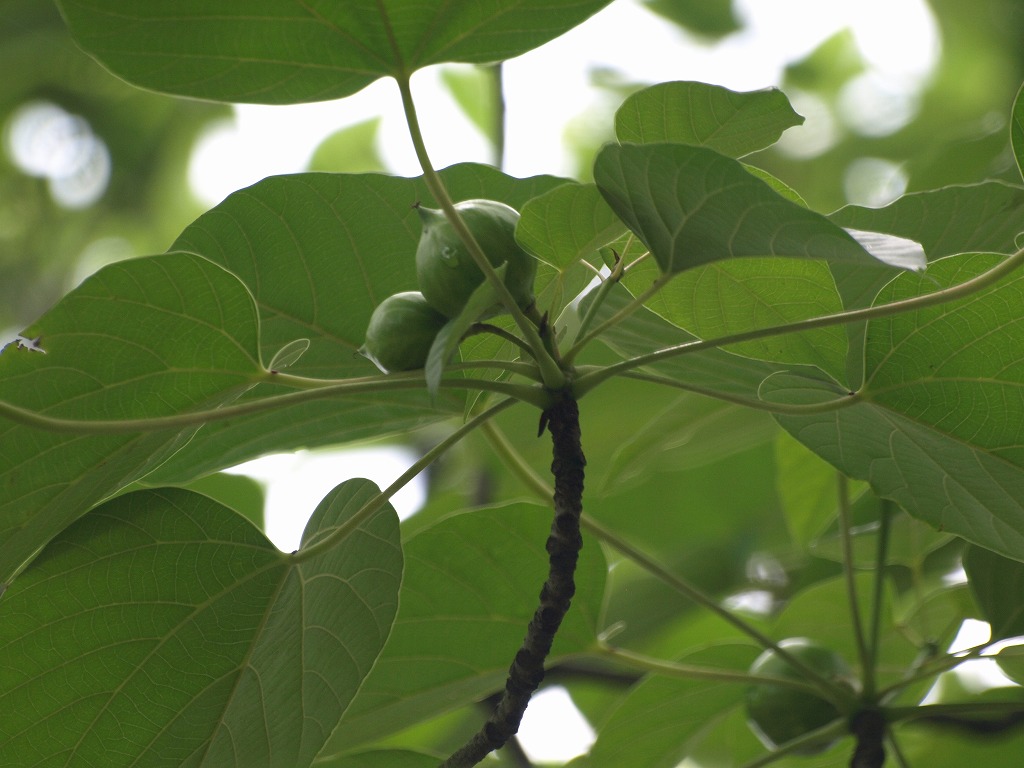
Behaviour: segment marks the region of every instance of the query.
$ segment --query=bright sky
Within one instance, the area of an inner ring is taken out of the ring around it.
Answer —
[[[543,173],[567,174],[563,130],[570,121],[590,111],[610,120],[610,107],[590,84],[589,71],[596,65],[615,69],[628,81],[702,80],[742,91],[778,85],[785,65],[804,57],[836,32],[849,27],[869,67],[843,94],[841,114],[832,115],[804,94],[790,94],[796,109],[808,118],[806,125],[786,132],[791,151],[807,154],[824,151],[838,130],[893,131],[912,118],[918,93],[940,54],[939,32],[924,0],[734,0],[745,30],[713,46],[704,45],[644,10],[633,0],[619,0],[564,37],[505,65],[508,139],[506,173],[520,177]],[[208,136],[194,156],[190,177],[200,196],[212,205],[233,191],[269,175],[303,171],[317,143],[337,129],[381,115],[380,150],[391,170],[401,175],[419,176],[393,82],[381,81],[344,101],[291,107],[239,106],[234,124],[223,125]],[[376,451],[338,454],[315,452],[261,459],[237,469],[267,483],[268,536],[285,551],[296,549],[303,524],[321,498],[346,476],[365,476],[384,487],[413,461],[403,453]],[[488,161],[488,147],[440,86],[436,70],[426,70],[413,79],[426,141],[436,168],[465,161]],[[534,761],[566,761],[588,749],[594,733],[560,688],[535,699],[526,713],[519,737]],[[412,513],[422,501],[422,488],[414,483],[394,501],[402,516]]]

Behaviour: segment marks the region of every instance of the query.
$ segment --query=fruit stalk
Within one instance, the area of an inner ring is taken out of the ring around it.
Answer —
[[[552,472],[554,479],[554,518],[546,546],[549,557],[549,572],[540,594],[540,602],[528,626],[525,638],[510,667],[504,691],[494,711],[478,732],[442,764],[441,768],[469,768],[476,765],[492,751],[501,747],[517,732],[523,715],[531,697],[542,681],[545,673],[544,664],[575,591],[574,573],[582,543],[580,528],[585,461],[582,446],[577,402],[568,395],[544,411],[541,424],[551,432],[553,451]]]
[[[444,184],[431,163],[420,128],[408,73],[396,77],[414,150],[423,172],[423,180],[437,203],[449,219],[467,248],[470,255],[484,274],[486,279],[495,289],[502,303],[509,312],[533,353],[545,384],[552,389],[562,388],[566,382],[564,372],[548,354],[534,326],[515,302],[511,294],[496,273],[456,210]]]

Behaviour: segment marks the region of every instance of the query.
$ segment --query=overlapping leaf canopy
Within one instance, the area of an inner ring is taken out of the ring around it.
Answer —
[[[352,528],[336,546],[305,559],[290,560],[242,517],[199,494],[171,489],[127,494],[92,511],[57,538],[0,603],[1,704],[7,715],[0,729],[0,756],[7,765],[24,764],[27,754],[35,760],[110,764],[112,753],[120,762],[197,765],[258,764],[282,768],[311,763],[363,682],[391,630],[403,566],[397,515],[390,507]],[[349,481],[328,494],[308,524],[302,545],[307,548],[338,532],[378,490],[368,481]]]
[[[422,3],[415,0],[256,0],[239,5],[221,0],[160,0],[140,4],[131,0],[62,0],[59,5],[77,42],[119,77],[145,88],[202,99],[251,103],[286,104],[342,98],[353,94],[382,76],[407,77],[422,67],[443,62],[489,63],[511,58],[540,45],[572,28],[606,5],[610,0],[538,0]]]
[[[243,518],[204,495],[164,487],[119,495],[139,483],[178,485],[266,452],[357,441],[463,416],[471,399],[442,387],[434,396],[382,389],[298,403],[213,423],[130,433],[47,432],[7,418],[0,423],[0,574],[14,578],[0,603],[0,701],[13,716],[0,723],[0,754],[8,763],[79,760],[208,765],[429,765],[433,754],[373,746],[405,728],[464,707],[499,688],[543,576],[548,511],[519,502],[480,507],[465,494],[437,488],[403,543],[391,508],[349,525],[377,489],[361,480],[339,485],[317,508],[299,553],[281,554]],[[587,398],[585,440],[599,480],[588,481],[588,508],[718,595],[735,588],[756,552],[784,536],[830,560],[829,540],[819,535],[835,513],[819,496],[838,468],[871,505],[890,498],[911,513],[894,525],[889,561],[915,569],[955,534],[982,546],[966,561],[978,604],[1002,636],[1020,629],[993,583],[1018,579],[1024,552],[1024,358],[1021,351],[1024,278],[1013,275],[968,297],[843,328],[839,324],[664,357],[632,372],[647,381],[611,380]],[[539,299],[562,331],[578,320],[572,301],[613,252],[630,267],[594,319],[616,321],[601,337],[617,360],[693,342],[924,295],[981,275],[1018,248],[1024,187],[999,181],[911,194],[882,209],[847,207],[828,216],[812,211],[784,183],[740,162],[801,121],[779,90],[739,93],[698,83],[667,83],[630,95],[614,119],[617,140],[598,153],[591,185],[546,176],[517,180],[481,166],[455,166],[441,175],[453,198],[489,197],[523,209],[518,238],[542,260]],[[104,268],[71,293],[0,357],[0,401],[68,421],[146,419],[263,400],[292,390],[269,382],[267,368],[283,367],[311,381],[376,375],[357,350],[372,308],[390,293],[416,288],[412,257],[419,228],[412,204],[433,202],[423,181],[376,175],[301,174],[265,180],[231,196],[185,229],[167,253]],[[451,3],[256,0],[243,8],[221,1],[58,0],[76,40],[110,70],[146,88],[202,99],[282,104],[343,97],[382,77],[408,78],[416,69],[446,61],[486,63],[518,55],[566,31],[606,4],[596,0]],[[609,624],[643,649],[668,656],[716,640],[685,659],[739,673],[756,650],[638,576],[635,564],[587,543],[573,606],[556,644],[552,664],[604,663],[594,637]],[[732,756],[755,758],[761,750],[742,723],[740,687],[648,677],[592,705],[605,727],[583,766],[673,766],[728,741]],[[940,648],[965,614],[962,591],[943,589],[925,603],[878,592],[877,612],[889,620],[877,647],[883,683],[898,680],[916,655],[911,635]],[[846,597],[845,583],[818,575],[818,583],[792,597],[771,630],[781,636],[813,632],[854,655],[849,619],[819,622]],[[924,275],[901,274],[873,251],[886,234],[920,242],[931,264]],[[502,422],[525,464],[541,467],[532,414]],[[482,472],[479,488],[505,501],[522,495],[519,481]],[[1021,167],[1023,105],[1011,113],[1011,146]],[[591,347],[580,358],[596,368],[609,358]],[[633,301],[654,283],[661,288],[639,308]],[[742,404],[786,413],[750,417]],[[474,443],[471,466],[492,470]],[[806,481],[805,493],[775,486]]]

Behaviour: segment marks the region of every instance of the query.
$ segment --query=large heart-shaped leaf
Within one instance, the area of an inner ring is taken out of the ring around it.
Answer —
[[[37,350],[11,344],[0,355],[0,401],[50,417],[77,420],[124,420],[172,415],[202,407],[212,408],[238,396],[263,373],[258,346],[259,326],[251,295],[237,279],[221,267],[193,254],[175,253],[112,264],[90,277],[24,333],[37,340]],[[94,503],[153,469],[194,432],[195,427],[150,433],[91,435],[41,430],[0,418],[0,574],[9,577],[42,545]]]
[[[957,301],[871,321],[867,330],[865,382],[856,405],[832,412],[779,419],[781,424],[802,442],[850,476],[868,480],[878,496],[895,500],[917,518],[1014,559],[1024,559],[1024,454],[1021,450],[1024,406],[1024,354],[1019,340],[1024,336],[1024,276],[1016,272],[989,288]],[[975,277],[1001,260],[994,254],[967,254],[934,261],[925,276],[905,275],[890,283],[879,296],[879,304],[930,292]],[[768,397],[791,402],[811,402],[821,398],[804,381],[796,385],[778,380],[778,388]]]
[[[447,61],[485,63],[514,57],[561,35],[606,5],[610,0],[518,0],[483,0],[471,3],[423,3],[416,0],[250,0],[242,5],[222,0],[60,0],[59,5],[77,43],[121,78],[146,88],[195,98],[252,103],[284,104],[333,99],[350,95],[382,76],[406,77],[423,66]]]
[[[594,168],[595,182],[614,211],[649,248],[663,273],[672,274],[716,260],[747,256],[776,256],[813,258],[885,268],[848,233],[828,219],[778,194],[766,182],[749,174],[739,162],[704,147],[666,144],[606,145],[598,154]]]
[[[623,143],[650,143],[669,142],[708,147],[728,156],[738,158],[774,144],[785,129],[803,123],[803,118],[794,112],[784,93],[774,88],[751,92],[736,92],[723,87],[699,82],[668,82],[658,84],[634,93],[625,100],[615,115],[616,138]]]
[[[203,496],[182,490],[143,491],[123,496],[97,508],[62,533],[6,592],[0,605],[0,705],[6,715],[0,725],[0,757],[5,765],[47,764],[233,766],[309,766],[352,699],[387,639],[397,607],[402,561],[398,518],[390,506],[359,522],[353,516],[378,490],[367,480],[353,480],[334,489],[318,507],[305,531],[302,549],[292,557],[279,551],[242,517]],[[334,546],[304,554],[333,535],[342,537]]]
[[[413,203],[435,204],[422,180],[378,175],[298,174],[269,178],[234,194],[187,227],[174,245],[201,254],[235,273],[251,290],[262,318],[261,338],[264,360],[297,338],[309,339],[309,348],[287,372],[310,377],[338,379],[378,374],[377,369],[359,353],[372,310],[389,294],[417,289],[414,258],[422,224]],[[403,431],[463,412],[464,397],[447,389],[432,399],[424,391],[373,393],[295,405],[229,422],[207,425],[200,440],[160,469],[153,482],[174,483],[269,452],[340,443]],[[487,197],[519,208],[530,198],[565,182],[561,179],[544,176],[518,180],[482,165],[460,165],[441,173],[454,200]],[[262,385],[246,396],[256,398],[288,391],[284,386]]]

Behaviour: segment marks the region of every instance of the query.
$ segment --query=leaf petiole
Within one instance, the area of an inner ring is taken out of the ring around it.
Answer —
[[[124,434],[193,426],[262,412],[284,406],[342,395],[424,389],[423,371],[413,373],[361,378],[331,382],[268,372],[264,381],[299,387],[301,391],[282,394],[222,407],[139,419],[73,419],[50,416],[0,400],[0,415],[23,425],[45,430],[81,434]],[[508,396],[543,409],[550,403],[550,395],[543,388],[517,383],[484,379],[453,378],[442,380],[442,388],[490,391]]]
[[[987,271],[962,283],[938,291],[884,304],[817,317],[780,325],[761,328],[711,339],[696,340],[641,355],[586,373],[574,381],[574,395],[578,399],[607,379],[634,369],[683,355],[752,340],[895,315],[908,311],[941,304],[964,297],[989,287],[1024,264],[1024,249],[1020,249]]]
[[[658,675],[686,680],[707,680],[748,685],[761,683],[782,686],[820,697],[822,692],[818,686],[795,679],[753,674],[746,672],[685,664],[657,659],[601,642],[599,649],[601,654],[635,669]],[[842,699],[833,703],[842,703],[846,699]]]
[[[591,533],[681,594],[738,629],[766,649],[771,649],[796,669],[824,696],[841,702],[841,709],[853,709],[856,703],[853,693],[839,690],[828,680],[737,614],[724,607],[711,597],[682,577],[669,571],[643,552],[589,516],[583,515],[581,525]]]
[[[876,690],[876,669],[880,648],[882,602],[888,556],[889,541],[893,514],[893,501],[884,498],[881,502],[881,517],[875,566],[875,580],[871,606],[872,612],[867,642],[868,654],[864,672],[864,693],[866,698],[873,698]]]
[[[841,718],[823,727],[808,733],[787,743],[759,758],[744,764],[741,768],[761,768],[794,753],[798,752],[805,747],[834,740],[848,734],[849,727],[845,718]]]
[[[842,551],[843,573],[855,642],[862,668],[862,676],[865,681],[866,698],[873,696],[875,676],[874,671],[875,658],[864,631],[856,585],[852,535],[852,527],[848,478],[840,472],[836,472],[837,484],[838,519],[840,539]]]
[[[577,354],[594,339],[600,336],[605,330],[618,324],[642,307],[648,301],[664,288],[674,275],[662,273],[647,290],[635,297],[631,302],[595,328],[589,332],[585,332],[585,328],[581,328],[580,336],[565,356],[566,361],[571,363]],[[591,314],[603,299],[613,282],[617,282],[618,278],[621,274],[621,269],[619,275],[608,279],[600,286],[598,293],[584,320],[588,325]]]
[[[783,415],[806,415],[833,411],[854,405],[862,400],[858,393],[851,393],[845,396],[819,403],[796,404],[780,403],[743,397],[674,380],[667,377],[636,371],[629,371],[621,375],[623,377],[683,390],[733,404]]]

